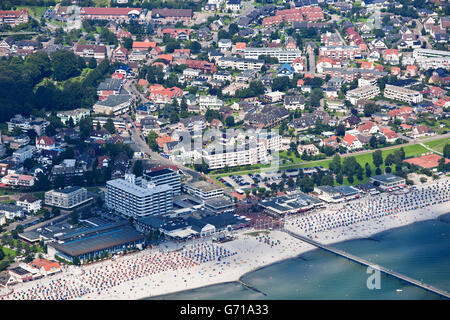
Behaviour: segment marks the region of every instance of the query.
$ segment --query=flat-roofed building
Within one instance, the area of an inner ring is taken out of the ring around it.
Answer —
[[[401,188],[405,186],[406,186],[406,179],[401,177],[390,174],[381,174],[383,175],[378,175],[370,178],[370,182],[373,184],[377,185],[378,184],[381,189],[388,190],[390,191],[395,188]]]
[[[197,197],[201,198],[203,200],[207,200],[212,198],[219,197],[223,195],[223,189],[220,187],[211,183],[209,183],[205,181],[196,181],[198,182],[194,182],[187,184],[183,184],[183,189],[185,192]]]
[[[391,85],[386,84],[384,92],[384,97],[391,99],[397,100],[410,103],[419,103],[423,101],[423,95],[418,91],[413,90],[397,86]]]
[[[379,95],[380,91],[379,87],[374,85],[367,85],[365,86],[359,87],[352,90],[347,91],[346,95],[346,99],[350,101],[353,105],[356,105],[358,101],[371,99],[372,98],[378,95]]]
[[[128,178],[128,180],[122,179],[109,180],[106,185],[107,189],[105,197],[105,203],[108,208],[128,217],[139,218],[151,215],[167,214],[173,207],[173,188],[168,184],[156,185],[152,183],[148,182],[145,188],[135,184],[132,179]]]
[[[157,186],[168,184],[172,187],[174,197],[181,194],[181,177],[179,173],[174,170],[170,168],[165,169],[152,171],[148,171],[144,173],[144,178],[148,181],[155,184]]]
[[[45,193],[45,204],[48,205],[57,207],[65,209],[71,209],[77,206],[90,200],[87,195],[87,190],[82,187],[75,186],[71,187],[67,187],[63,189],[53,190],[49,191]]]
[[[258,59],[261,55],[277,58],[279,63],[290,63],[296,59],[302,57],[302,52],[299,50],[284,50],[281,48],[275,48],[271,47],[263,48],[247,47],[249,48],[244,49],[244,54],[246,59]]]
[[[143,235],[135,230],[130,226],[128,221],[120,221],[122,222],[111,223],[88,229],[77,230],[66,234],[60,238],[58,242],[52,242],[48,244],[48,256],[52,259],[58,257],[68,261],[73,262],[75,257],[79,259],[82,264],[90,259],[106,254],[108,255],[118,253],[128,249],[135,248],[142,249],[145,239]]]
[[[351,186],[331,186],[325,185],[323,186],[318,186],[314,188],[314,192],[317,193],[319,199],[323,200],[323,201],[331,203],[335,203],[349,200],[359,198],[359,190]]]
[[[6,185],[8,186],[17,187],[32,187],[34,184],[35,180],[34,176],[28,175],[9,174],[9,175],[2,177],[1,182]]]
[[[223,57],[218,59],[217,64],[219,67],[224,68],[231,68],[243,71],[248,70],[255,70],[259,71],[262,67],[264,64],[264,60],[262,60],[255,58],[247,58],[227,57]]]

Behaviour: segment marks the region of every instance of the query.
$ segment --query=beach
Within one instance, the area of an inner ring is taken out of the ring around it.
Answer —
[[[194,241],[180,244],[161,245],[157,248],[149,249],[80,267],[65,267],[63,272],[46,278],[13,286],[13,292],[1,299],[104,299],[131,300],[147,298],[221,283],[237,281],[245,274],[274,263],[300,255],[316,248],[277,230],[257,233],[248,229],[234,232],[235,240],[223,243],[212,243],[211,239],[198,239]],[[323,209],[301,215],[294,215],[286,218],[285,228],[323,243],[328,244],[361,238],[367,238],[377,233],[417,222],[436,218],[448,212],[449,198],[449,178],[442,178],[435,183],[431,183],[403,192],[368,196],[346,203],[329,206]]]

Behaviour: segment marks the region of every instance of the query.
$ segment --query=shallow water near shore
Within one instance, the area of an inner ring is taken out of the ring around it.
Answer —
[[[367,285],[368,274],[367,268],[322,250],[314,250],[305,253],[296,258],[285,260],[250,273],[243,277],[242,281],[267,295],[254,291],[236,282],[215,285],[152,298],[149,299],[219,299],[223,300],[272,299],[441,299],[437,295],[381,273],[380,289],[368,290]],[[374,263],[424,282],[437,288],[450,291],[450,212],[436,219],[416,223],[379,233],[368,239],[352,240],[334,244],[333,246],[368,260]]]

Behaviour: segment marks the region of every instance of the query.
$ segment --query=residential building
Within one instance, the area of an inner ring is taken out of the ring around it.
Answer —
[[[350,101],[353,105],[355,105],[361,100],[368,100],[376,96],[380,93],[380,90],[378,86],[370,85],[366,85],[368,86],[359,87],[355,89],[347,91],[346,95],[346,99]]]
[[[384,92],[384,97],[391,99],[397,100],[410,103],[419,103],[423,101],[423,96],[420,92],[405,88],[397,86],[386,84]]]
[[[71,117],[75,126],[76,125],[77,125],[81,119],[82,119],[89,116],[90,114],[90,110],[85,108],[78,108],[78,109],[66,111],[61,111],[57,112],[57,117],[59,117],[62,123],[66,125],[69,123]]]
[[[319,57],[326,57],[334,59],[349,59],[351,60],[356,59],[361,57],[361,48],[357,46],[322,46],[320,47],[319,48]]]
[[[22,163],[27,159],[28,159],[32,158],[36,150],[35,146],[27,145],[13,152],[12,157],[12,161],[18,163]]]
[[[36,138],[36,146],[37,150],[51,150],[55,148],[55,140],[49,137],[44,135]]]
[[[23,208],[19,206],[12,204],[4,203],[0,203],[0,215],[4,215],[6,219],[11,220],[12,220],[17,217],[23,217]]]
[[[25,187],[25,188],[34,186],[35,181],[34,176],[26,175],[13,174],[9,174],[1,178],[1,182],[6,185],[10,187]]]
[[[63,189],[51,190],[45,193],[45,204],[48,205],[65,209],[71,209],[92,199],[93,198],[88,198],[86,189],[82,187],[75,186],[73,187],[67,187]]]
[[[28,9],[22,9],[18,10],[0,10],[0,25],[7,24],[5,25],[9,25],[12,27],[14,27],[18,25],[23,23],[27,23],[29,20],[29,13]]]
[[[42,200],[30,194],[25,194],[16,202],[17,206],[22,207],[24,211],[31,213],[35,213],[41,209],[41,206]]]
[[[234,57],[222,57],[217,60],[217,65],[222,68],[230,68],[240,70],[242,71],[247,70],[255,70],[259,71],[264,64],[264,60],[254,59],[246,59]]]
[[[256,48],[248,47],[244,49],[244,55],[246,59],[257,59],[263,55],[273,57],[278,59],[279,63],[291,63],[297,58],[301,58],[303,53],[299,50],[284,50],[281,48],[269,48],[271,47],[263,48]]]
[[[88,60],[92,58],[94,58],[98,60],[102,60],[106,58],[107,51],[105,46],[103,45],[85,45],[77,44],[74,49],[74,53],[79,56]]]
[[[103,20],[113,21],[117,23],[121,23],[124,22],[128,23],[132,20],[135,20],[139,22],[145,22],[145,16],[142,8],[108,8],[86,7],[82,7],[80,11],[80,15],[82,19]]]
[[[129,94],[120,94],[116,95],[110,95],[107,99],[97,102],[93,107],[93,112],[97,114],[116,115],[122,114],[128,111],[129,107],[132,102],[132,96]]]

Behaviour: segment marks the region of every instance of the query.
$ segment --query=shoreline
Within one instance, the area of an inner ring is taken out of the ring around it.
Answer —
[[[268,233],[250,234],[251,232],[264,230],[247,229],[233,232],[235,240],[218,244],[212,243],[211,238],[206,239],[202,238],[186,243],[168,243],[152,249],[148,249],[81,267],[64,268],[62,273],[35,281],[23,283],[11,287],[15,291],[8,299],[35,299],[134,300],[158,298],[177,293],[227,283],[239,283],[244,286],[243,279],[249,274],[285,260],[300,257],[305,253],[318,248],[293,237],[283,231],[273,230]],[[375,201],[386,203],[388,209],[396,208],[395,203],[401,194],[381,194],[374,198],[369,196],[349,203],[331,205],[327,208],[310,212],[306,215],[295,215],[286,218],[285,229],[313,239],[327,245],[351,240],[368,239],[374,235],[418,222],[436,219],[449,212],[450,199],[445,195],[440,203],[438,197],[433,198],[433,190],[430,203],[421,203],[422,208],[418,207],[393,211],[388,214],[345,224],[334,228],[335,224],[323,223],[322,217],[340,218],[339,211],[350,212],[353,205],[363,217],[369,217],[372,211],[357,207]],[[305,218],[328,229],[324,229],[307,233],[303,232],[305,225],[299,225],[297,221]],[[374,207],[384,212],[383,207]],[[434,188],[435,184],[431,183],[429,187]],[[58,285],[54,293],[54,284]],[[443,179],[446,184],[449,180]]]
[[[301,258],[304,254],[314,250],[321,250],[318,248],[314,247],[304,251],[295,256],[285,258],[271,263],[266,265],[262,265],[241,275],[238,280],[222,282],[212,283],[204,286],[183,290],[176,291],[155,296],[141,298],[138,300],[147,300],[151,298],[163,298],[170,295],[179,293],[211,287],[218,285],[231,284],[238,284],[244,286],[241,282],[243,282],[242,279],[252,273],[292,259]],[[444,215],[450,214],[450,209],[446,209],[447,212],[440,213],[433,217],[428,217],[420,220],[412,221],[410,223],[394,226],[391,228],[379,231],[375,233],[368,235],[367,237],[363,236],[357,236],[346,239],[339,241],[331,242],[328,244],[336,244],[348,241],[359,240],[363,240],[380,241],[370,237],[375,235],[380,234],[417,223],[425,222],[426,221],[439,220],[440,217]],[[248,289],[252,290],[251,288]]]

